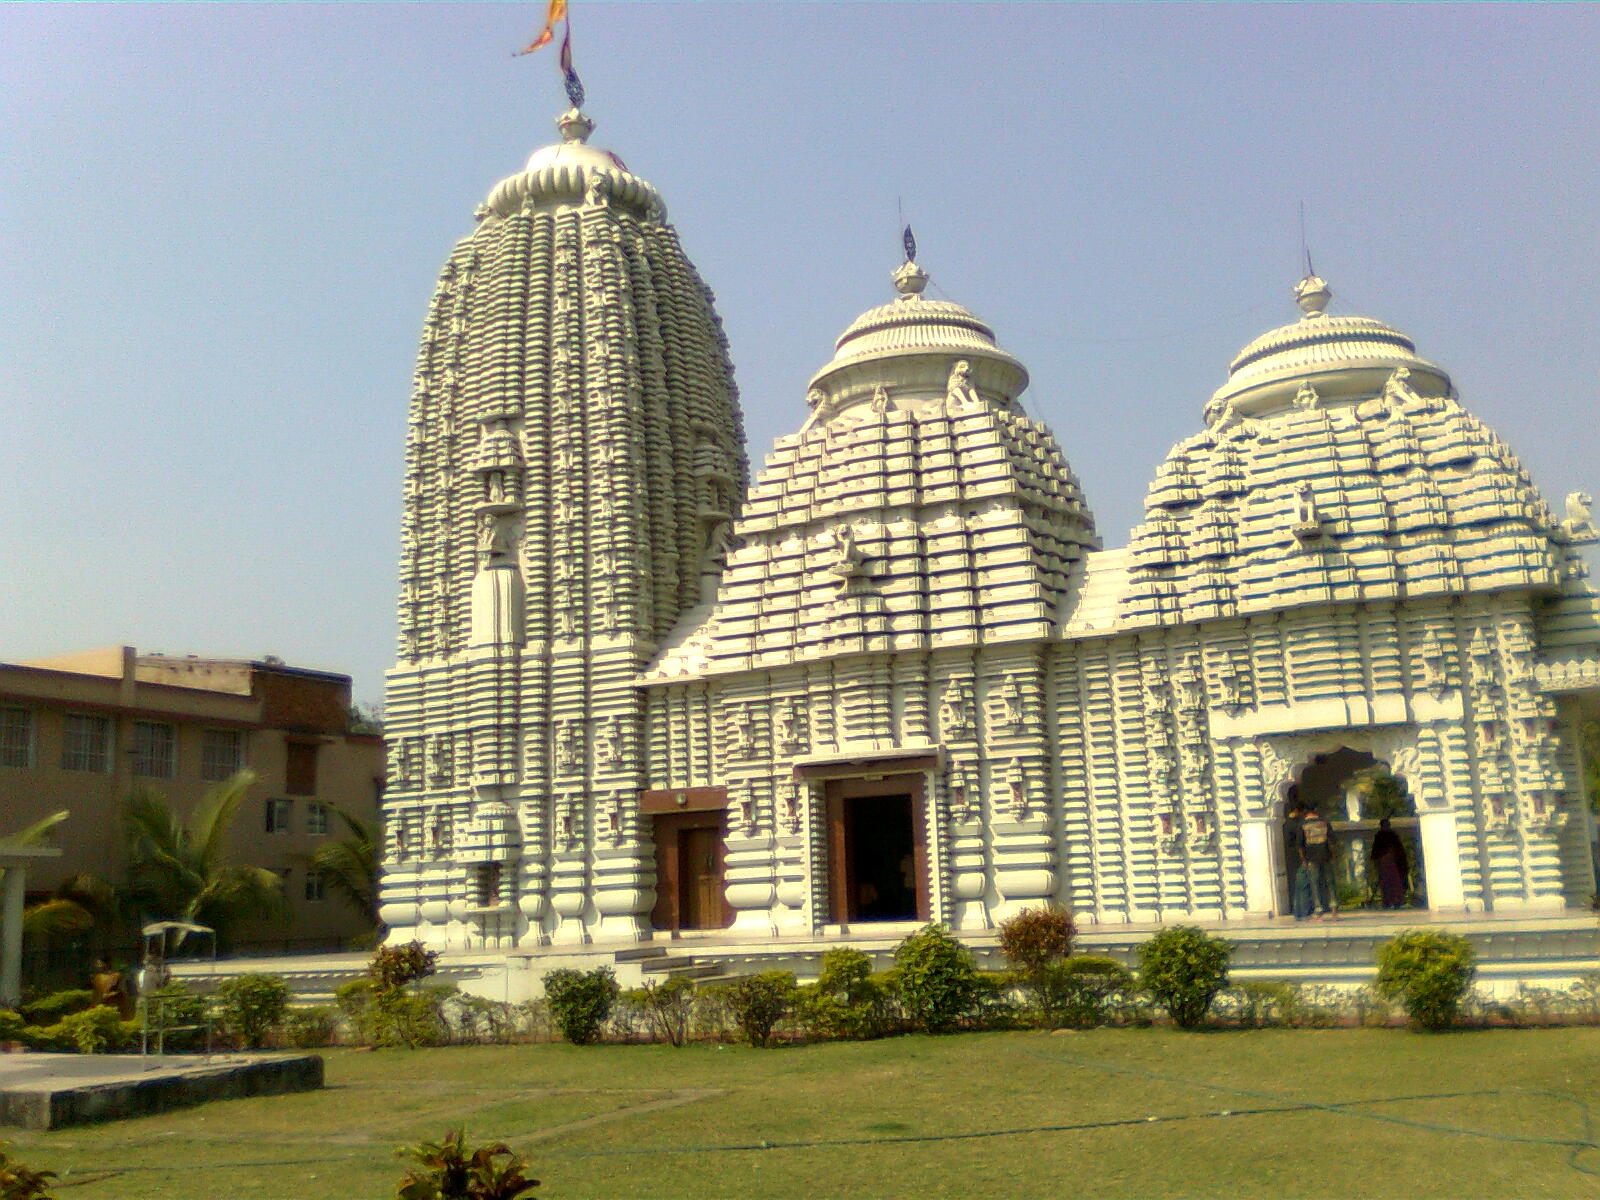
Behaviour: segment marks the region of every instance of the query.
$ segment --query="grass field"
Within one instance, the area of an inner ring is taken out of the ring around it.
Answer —
[[[1600,1028],[1418,1034],[1393,1029],[1184,1033],[1164,1029],[916,1037],[759,1051],[746,1048],[547,1045],[328,1053],[327,1089],[319,1093],[226,1102],[157,1117],[43,1134],[6,1131],[19,1158],[62,1172],[62,1199],[345,1200],[391,1197],[400,1172],[393,1148],[464,1122],[473,1140],[504,1139],[529,1156],[542,1183],[535,1197],[1397,1197],[1593,1197],[1600,1194],[1600,1149],[1571,1145],[1599,1140],[1588,1114],[1600,1119]]]

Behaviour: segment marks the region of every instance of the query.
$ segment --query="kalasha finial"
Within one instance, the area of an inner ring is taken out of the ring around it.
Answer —
[[[595,123],[575,107],[562,114],[556,122],[565,143],[585,143],[595,128]]]
[[[917,245],[911,227],[906,225],[903,232],[903,241],[905,260],[893,275],[894,286],[905,300],[921,295],[927,284],[930,276],[916,264]]]
[[[1321,316],[1333,296],[1325,280],[1313,274],[1309,274],[1295,286],[1294,293],[1298,304],[1307,317]]]

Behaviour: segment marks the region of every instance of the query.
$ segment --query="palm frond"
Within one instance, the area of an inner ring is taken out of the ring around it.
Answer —
[[[61,810],[15,833],[0,838],[0,846],[8,848],[18,848],[36,845],[43,841],[50,831],[69,817],[71,810]]]
[[[95,924],[94,916],[82,906],[71,900],[56,898],[33,905],[25,910],[23,920],[24,934],[36,936],[70,936],[88,932]]]
[[[204,861],[215,860],[223,851],[226,834],[249,789],[257,780],[256,773],[246,767],[206,793],[197,805],[189,820],[190,830],[195,847]]]

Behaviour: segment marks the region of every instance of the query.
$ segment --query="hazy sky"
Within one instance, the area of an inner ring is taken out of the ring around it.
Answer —
[[[982,315],[1033,375],[1024,403],[1053,426],[1083,482],[1108,546],[1124,543],[1162,453],[1190,431],[1240,345],[1297,314],[1288,293],[1299,272],[1298,204],[1304,199],[1316,267],[1335,289],[1334,310],[1379,317],[1405,330],[1522,457],[1553,502],[1580,487],[1600,494],[1600,236],[1600,9],[1593,5],[595,4],[574,0],[575,45],[600,143],[661,189],[687,249],[714,290],[732,345],[755,461],[805,417],[804,384],[855,314],[888,298],[902,206],[937,291]],[[553,51],[512,59],[540,24],[543,5],[9,5],[0,12],[0,570],[0,660],[124,642],[152,651],[282,658],[355,675],[357,698],[377,701],[392,656],[403,434],[413,355],[436,272],[489,189],[548,141],[563,101]]]

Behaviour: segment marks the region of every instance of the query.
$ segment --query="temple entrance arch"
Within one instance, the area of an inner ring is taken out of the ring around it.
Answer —
[[[1331,751],[1315,753],[1301,765],[1278,807],[1277,839],[1282,867],[1276,873],[1278,912],[1291,912],[1291,889],[1297,864],[1288,846],[1284,818],[1293,806],[1312,807],[1331,824],[1339,847],[1333,870],[1342,911],[1383,909],[1386,897],[1402,909],[1428,907],[1421,817],[1404,777],[1392,770],[1389,764],[1369,751],[1341,745]],[[1385,819],[1394,837],[1378,840]],[[1372,852],[1375,846],[1388,864],[1375,861]]]

